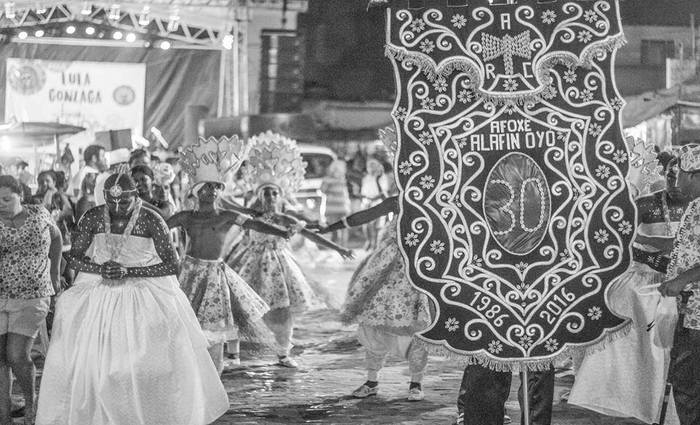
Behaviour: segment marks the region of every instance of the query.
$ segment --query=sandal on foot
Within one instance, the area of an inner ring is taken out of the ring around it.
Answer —
[[[278,365],[289,368],[298,368],[298,364],[295,360],[288,356],[282,356],[284,357],[279,357],[278,361]]]
[[[376,396],[378,393],[378,385],[372,386],[367,385],[367,383],[362,384],[362,385],[352,392],[352,397],[357,398],[366,398],[372,396]]]

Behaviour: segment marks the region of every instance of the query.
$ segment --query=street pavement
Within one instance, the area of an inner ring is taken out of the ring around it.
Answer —
[[[328,309],[306,313],[295,326],[293,353],[301,366],[296,370],[275,366],[275,357],[249,358],[243,351],[241,367],[227,367],[222,377],[230,398],[231,408],[215,425],[245,424],[452,424],[456,416],[456,399],[463,368],[457,361],[431,356],[423,386],[426,398],[418,403],[406,401],[409,379],[407,364],[399,359],[390,359],[381,374],[379,395],[362,400],[353,399],[348,395],[365,380],[364,353],[355,336],[355,326],[345,327],[337,320],[337,310]],[[336,308],[341,304],[350,276],[363,254],[360,250],[357,260],[343,262],[336,253],[306,247],[296,253],[307,274],[330,290]],[[556,381],[553,425],[643,425],[636,420],[609,417],[573,406],[561,400],[561,395],[571,388],[574,376],[559,373]],[[514,424],[520,423],[520,408],[516,398],[520,378],[514,376],[510,397],[505,407]]]

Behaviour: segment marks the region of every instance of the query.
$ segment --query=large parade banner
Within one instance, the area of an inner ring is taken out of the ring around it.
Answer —
[[[418,336],[425,341],[496,369],[516,369],[525,363],[534,370],[549,367],[554,359],[602,342],[627,324],[606,306],[606,287],[630,265],[630,246],[636,226],[635,208],[627,186],[628,154],[619,119],[623,102],[615,86],[613,73],[615,52],[624,40],[615,1],[554,1],[520,0],[508,5],[495,0],[391,0],[387,12],[387,52],[395,72],[397,98],[392,112],[400,144],[395,168],[402,200],[399,224],[401,247],[412,283],[432,298],[438,308],[431,327]]]
[[[70,62],[8,58],[6,73],[5,121],[20,121],[56,122],[81,126],[87,129],[87,137],[91,139],[94,132],[99,131],[122,129],[132,129],[135,134],[141,135],[143,131],[146,65],[142,63],[123,63],[78,61]]]

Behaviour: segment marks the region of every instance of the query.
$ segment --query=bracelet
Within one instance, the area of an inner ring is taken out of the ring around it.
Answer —
[[[347,228],[350,227],[347,221],[347,217],[344,217],[340,220],[343,225],[343,228]]]

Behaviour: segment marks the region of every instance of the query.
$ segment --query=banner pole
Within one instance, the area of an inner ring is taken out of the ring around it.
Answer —
[[[530,425],[530,417],[529,419],[530,407],[529,393],[528,382],[528,371],[527,367],[525,363],[521,363],[520,370],[521,386],[523,395],[522,402],[522,415],[523,419],[522,424],[525,425]]]

